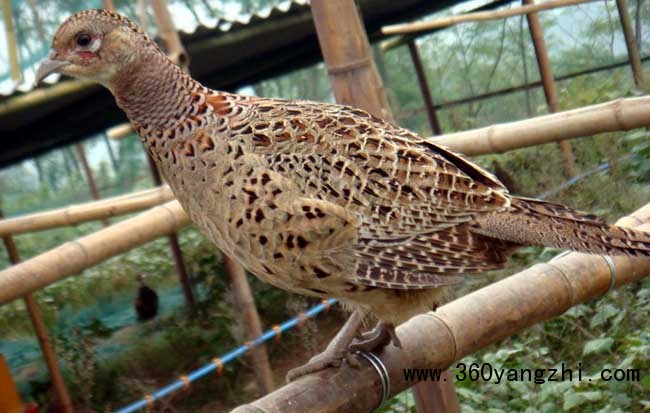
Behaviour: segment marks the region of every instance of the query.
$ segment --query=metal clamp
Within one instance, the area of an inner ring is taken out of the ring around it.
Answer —
[[[610,270],[611,279],[610,284],[609,290],[611,290],[615,288],[616,287],[617,273],[616,267],[614,262],[611,256],[607,256],[603,255],[603,258],[607,264]]]
[[[390,396],[391,389],[390,388],[390,379],[387,368],[381,359],[372,352],[361,351],[357,351],[356,354],[361,356],[367,360],[374,368],[379,376],[382,386],[382,397],[377,409],[381,408],[388,400]]]

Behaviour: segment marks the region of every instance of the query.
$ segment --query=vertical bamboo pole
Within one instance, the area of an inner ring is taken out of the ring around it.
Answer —
[[[339,103],[349,104],[368,111],[376,116],[391,120],[389,106],[371,53],[367,36],[360,17],[353,0],[312,0],[311,5],[320,46],[330,77],[336,98]],[[453,381],[449,373],[445,371],[440,382],[420,382],[413,387],[418,413],[455,413],[461,411],[455,391]]]
[[[243,267],[228,257],[224,257],[224,266],[229,276],[236,305],[242,325],[246,327],[246,339],[250,340],[262,334],[262,325],[257,311],[255,305],[254,299]],[[251,359],[255,373],[255,377],[259,393],[265,395],[272,392],[274,388],[272,373],[265,345],[263,344],[255,348],[251,349]]]
[[[113,0],[103,0],[103,8],[107,10],[115,10],[115,8]]]
[[[338,103],[357,106],[387,120],[392,120],[387,99],[374,61],[370,52],[370,47],[365,30],[357,12],[355,4],[349,0],[336,0],[326,1],[318,0],[312,2],[312,11],[321,49],[328,71],[336,99]]]
[[[73,413],[73,408],[71,400],[56,359],[41,312],[35,299],[31,293],[23,297],[27,310],[49,372],[53,387],[56,395],[64,413]],[[6,249],[11,263],[15,265],[21,261],[17,248],[11,236],[7,235],[2,237]],[[3,218],[3,214],[0,209],[0,218]]]
[[[441,130],[430,90],[430,88],[419,52],[415,41],[412,37],[407,43],[412,62],[415,69],[420,89],[425,105],[430,126],[433,134],[436,135],[441,135]]]
[[[189,57],[183,46],[166,3],[166,0],[152,0],[151,4],[158,28],[160,38],[161,38],[166,46],[169,56],[173,61],[181,66],[187,72],[189,68]]]
[[[528,13],[527,17],[529,28],[534,46],[545,95],[550,112],[554,113],[559,111],[556,89],[552,70],[548,56],[546,44],[540,22],[537,13]],[[577,170],[572,150],[569,141],[560,141],[558,144],[563,159],[564,175],[569,179],[577,176]],[[522,0],[523,4],[533,4],[535,0]]]
[[[631,18],[628,11],[627,0],[616,0],[619,16],[625,39],[629,59],[634,79],[635,86],[640,90],[645,91],[645,85],[644,72],[632,27]]]
[[[21,80],[21,72],[18,57],[18,51],[14,28],[11,4],[11,0],[2,0],[2,5],[6,40],[8,52],[10,71],[12,79],[17,82]]]
[[[185,302],[188,309],[191,313],[194,313],[196,308],[196,304],[193,293],[191,280],[187,272],[182,253],[178,239],[177,233],[174,232],[168,236],[168,240],[173,259],[174,259],[175,268],[183,291]],[[155,186],[160,187],[163,183],[158,169],[154,161],[151,157],[145,150],[150,171]]]
[[[87,160],[84,148],[83,143],[80,142],[74,145],[85,176],[89,189],[94,200],[100,200],[101,196],[97,186],[91,169]],[[103,219],[101,223],[105,226],[111,225],[107,219]]]

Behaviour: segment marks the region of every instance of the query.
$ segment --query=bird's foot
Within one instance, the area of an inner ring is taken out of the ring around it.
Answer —
[[[355,339],[350,346],[350,351],[354,353],[358,351],[362,351],[371,352],[375,350],[380,349],[392,342],[396,347],[401,348],[401,343],[395,332],[395,328],[393,324],[380,321],[373,329],[367,332],[363,333],[359,339]]]
[[[353,339],[357,334],[363,317],[361,312],[355,311],[349,318],[346,323],[331,341],[323,352],[311,358],[309,362],[302,366],[293,369],[289,371],[286,377],[288,382],[293,381],[302,376],[322,370],[329,367],[340,367],[344,359],[352,366],[359,367],[359,362],[356,358],[350,351],[349,346]]]
[[[324,351],[311,358],[308,363],[289,371],[286,377],[287,381],[289,382],[293,381],[302,376],[317,372],[330,367],[333,367],[337,368],[341,366],[344,360],[353,367],[359,367],[360,364],[358,359],[350,352],[348,348],[336,349],[330,349],[329,347]]]

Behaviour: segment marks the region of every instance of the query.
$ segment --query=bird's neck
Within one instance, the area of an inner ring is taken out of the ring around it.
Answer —
[[[191,98],[191,93],[202,86],[172,62],[163,54],[156,50],[141,54],[136,60],[127,65],[113,80],[109,86],[116,99],[118,106],[124,111],[131,122],[135,124],[160,130],[171,128],[184,116]]]

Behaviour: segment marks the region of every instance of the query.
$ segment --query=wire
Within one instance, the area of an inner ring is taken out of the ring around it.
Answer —
[[[276,337],[280,337],[284,331],[285,332],[299,325],[306,320],[328,310],[330,306],[336,303],[336,299],[330,298],[323,301],[319,304],[279,325],[274,326],[252,341],[248,341],[244,344],[234,349],[219,357],[214,358],[211,362],[196,370],[185,375],[180,375],[181,378],[158,390],[145,396],[141,399],[126,406],[116,411],[115,413],[130,413],[135,412],[141,409],[151,408],[155,401],[184,388],[186,391],[191,383],[205,376],[214,372],[220,374],[224,365],[229,363],[235,360],[253,348],[258,346]]]

